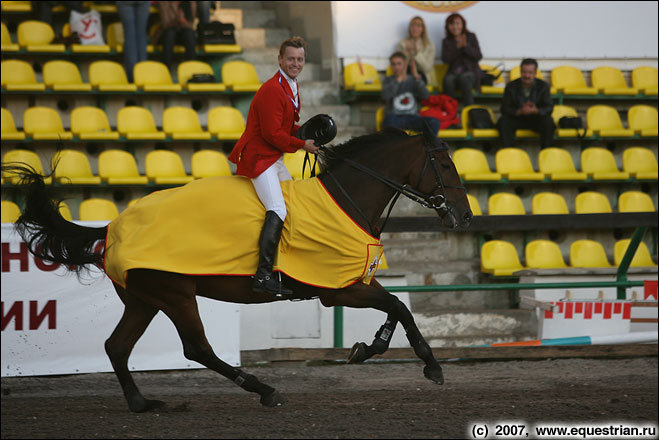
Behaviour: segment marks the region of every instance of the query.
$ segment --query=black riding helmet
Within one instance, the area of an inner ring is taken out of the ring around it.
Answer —
[[[299,129],[296,134],[296,137],[303,140],[313,139],[317,146],[325,145],[334,139],[337,133],[337,129],[334,121],[328,114],[319,114],[314,116],[304,123]]]

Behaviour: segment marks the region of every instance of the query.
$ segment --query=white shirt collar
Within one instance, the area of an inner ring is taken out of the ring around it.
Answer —
[[[279,71],[282,75],[287,81],[292,91],[293,95],[297,101],[298,89],[297,84],[297,80],[294,80],[289,77],[280,67]]]

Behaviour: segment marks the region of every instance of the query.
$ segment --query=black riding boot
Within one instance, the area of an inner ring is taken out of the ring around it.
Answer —
[[[289,289],[285,289],[278,278],[276,279],[273,273],[273,266],[283,226],[283,222],[279,217],[275,211],[267,211],[265,220],[259,240],[260,255],[257,270],[254,278],[253,291],[258,292],[266,292],[281,295],[292,295],[293,291]]]

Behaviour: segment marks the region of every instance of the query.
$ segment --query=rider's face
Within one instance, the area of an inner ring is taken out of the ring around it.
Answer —
[[[278,58],[279,65],[286,74],[292,79],[296,78],[302,70],[305,64],[305,48],[295,48],[287,45],[283,55],[279,55]]]

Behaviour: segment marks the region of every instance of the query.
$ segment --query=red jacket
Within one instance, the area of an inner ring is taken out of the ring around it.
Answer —
[[[306,141],[293,137],[300,127],[294,123],[299,120],[299,106],[297,111],[292,101],[293,95],[287,80],[278,71],[271,79],[264,83],[255,95],[251,103],[244,132],[227,159],[238,165],[236,174],[252,178],[256,177],[268,168],[282,156],[283,152],[293,153],[304,146]],[[301,100],[298,92],[298,102],[301,106]]]

